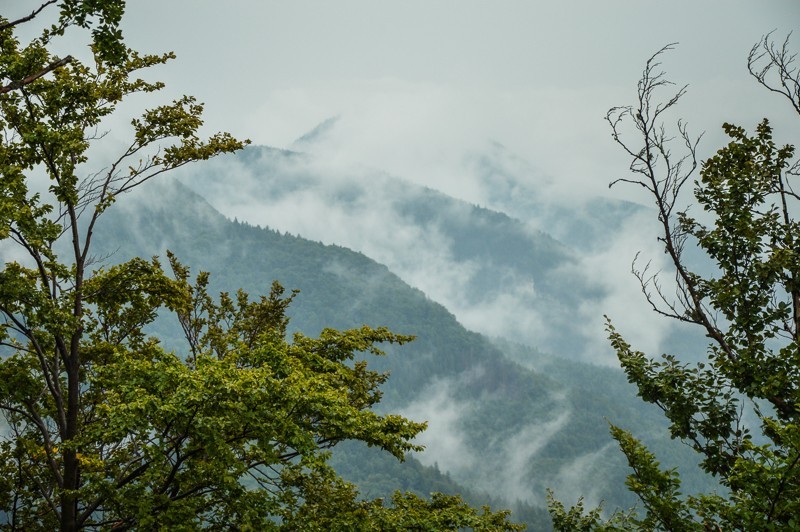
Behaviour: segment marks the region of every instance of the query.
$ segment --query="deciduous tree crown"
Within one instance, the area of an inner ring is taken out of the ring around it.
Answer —
[[[326,449],[351,438],[383,449],[402,459],[425,424],[373,411],[386,377],[353,360],[361,352],[381,354],[378,345],[412,340],[382,328],[323,331],[318,338],[286,334],[286,309],[292,300],[276,282],[270,294],[253,300],[243,292],[212,297],[207,290],[209,274],[201,273],[192,281],[189,270],[170,254],[167,272],[159,260],[138,258],[110,267],[91,254],[93,234],[105,211],[130,190],[167,171],[242,148],[246,143],[224,132],[200,139],[202,105],[189,96],[147,110],[131,121],[132,137],[107,167],[94,169],[87,152],[102,133],[103,122],[130,94],[156,92],[164,85],[139,78],[143,70],[171,61],[173,54],[146,55],[126,47],[120,28],[126,2],[119,0],[48,0],[17,20],[0,19],[0,241],[22,251],[25,259],[5,262],[0,273],[0,406],[6,421],[0,448],[0,528],[15,530],[140,529],[406,529],[406,525],[432,529],[516,530],[505,512],[475,511],[456,497],[436,496],[429,502],[408,494],[397,494],[393,507],[357,499],[357,491],[328,467]],[[165,310],[177,317],[186,339],[186,352],[167,352],[142,330]],[[87,65],[72,56],[55,57],[50,49],[64,33],[88,31],[93,61]],[[23,46],[15,36],[19,26],[48,16],[54,21],[36,39]],[[38,173],[49,179],[47,193],[33,192],[30,180]]]

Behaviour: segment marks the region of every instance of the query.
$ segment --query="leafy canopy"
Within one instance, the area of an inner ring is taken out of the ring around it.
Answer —
[[[19,20],[0,19],[0,237],[3,252],[13,250],[0,271],[0,407],[6,419],[0,443],[0,527],[6,529],[55,529],[228,528],[262,530],[282,528],[441,529],[517,530],[504,512],[475,511],[456,497],[436,495],[429,501],[398,493],[391,508],[378,501],[359,501],[354,487],[339,479],[327,464],[326,449],[351,438],[385,450],[401,460],[409,450],[422,450],[411,441],[426,425],[373,410],[387,376],[370,370],[354,356],[365,351],[380,355],[380,343],[404,343],[412,339],[377,327],[343,331],[325,329],[317,339],[299,335],[287,340],[285,310],[292,300],[276,282],[270,294],[252,301],[246,293],[209,295],[206,272],[192,281],[189,270],[170,254],[167,272],[158,259],[136,258],[111,267],[90,252],[94,230],[101,217],[124,193],[161,174],[184,165],[240,149],[247,143],[224,133],[200,138],[202,105],[189,96],[147,110],[132,120],[130,140],[106,166],[98,168],[89,156],[90,148],[104,136],[105,119],[131,94],[157,92],[164,84],[139,78],[143,70],[171,61],[173,54],[144,55],[125,46],[119,26],[126,4],[120,0],[49,0]],[[160,312],[175,315],[187,339],[184,353],[167,352],[143,330]],[[92,63],[52,55],[57,40],[69,31],[90,31]],[[19,44],[15,31],[57,8],[54,22],[29,44]]]

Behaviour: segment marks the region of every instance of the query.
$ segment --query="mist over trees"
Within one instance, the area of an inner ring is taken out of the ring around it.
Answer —
[[[665,114],[673,110],[687,88],[662,96],[672,85],[660,70],[659,58],[672,47],[667,46],[649,59],[638,85],[638,100],[634,105],[611,109],[607,116],[615,140],[630,157],[632,176],[615,181],[643,187],[653,199],[661,229],[660,238],[674,271],[669,280],[635,261],[632,270],[655,313],[701,328],[710,341],[705,362],[687,363],[671,353],[655,360],[629,345],[609,321],[608,334],[629,381],[637,385],[641,399],[659,406],[670,423],[670,435],[687,443],[701,457],[700,469],[721,483],[722,489],[707,493],[684,493],[677,470],[661,468],[654,454],[628,431],[612,425],[611,431],[633,471],[625,484],[638,496],[642,507],[602,519],[598,508],[585,514],[582,502],[569,509],[551,498],[550,508],[556,530],[622,529],[667,530],[770,530],[798,528],[800,511],[800,407],[800,267],[798,195],[792,185],[800,172],[793,146],[776,144],[766,117],[750,134],[745,128],[726,123],[722,126],[731,141],[700,165],[695,152],[699,141],[680,120],[674,130],[665,125]],[[800,73],[788,37],[782,43],[769,34],[752,48],[747,63],[750,74],[769,91],[784,97],[800,115]],[[711,275],[697,274],[685,252],[688,246],[698,246],[714,266]],[[694,182],[694,199],[703,212],[695,215],[682,204],[684,190],[700,166],[699,179]]]
[[[364,500],[327,465],[327,450],[343,440],[359,440],[402,459],[407,451],[422,449],[411,441],[426,425],[374,410],[387,375],[369,370],[363,361],[352,362],[356,354],[380,354],[379,344],[409,342],[412,338],[371,327],[342,331],[325,328],[317,339],[298,334],[288,341],[286,309],[292,300],[276,282],[270,294],[253,300],[245,293],[209,295],[207,273],[195,276],[170,253],[168,270],[158,260],[137,258],[109,267],[93,251],[93,238],[103,216],[124,194],[159,175],[192,162],[239,150],[246,144],[224,132],[200,139],[203,106],[189,96],[146,110],[132,121],[131,142],[107,167],[93,168],[89,148],[104,136],[104,119],[132,94],[157,92],[164,84],[138,79],[142,70],[169,62],[173,54],[145,55],[126,47],[121,35],[124,1],[45,1],[29,14],[14,20],[1,19],[0,104],[3,141],[0,147],[0,239],[18,249],[21,260],[5,262],[0,277],[0,344],[4,349],[0,372],[0,406],[7,423],[0,449],[0,507],[6,529],[240,528],[245,529],[442,529],[515,530],[523,528],[508,521],[508,512],[476,511],[456,496],[433,494],[430,500],[398,492],[388,506],[381,500]],[[161,311],[176,315],[184,335],[184,352],[168,352],[144,330]],[[88,30],[93,62],[55,55],[59,38]],[[50,16],[41,36],[23,45],[17,39],[16,30]],[[38,177],[47,178],[47,191],[35,191]]]

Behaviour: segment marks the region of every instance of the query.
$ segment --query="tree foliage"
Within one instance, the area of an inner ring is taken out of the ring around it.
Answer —
[[[410,341],[383,328],[323,331],[317,339],[297,334],[288,340],[286,310],[292,299],[276,282],[270,294],[253,300],[243,292],[210,296],[206,272],[192,280],[189,270],[170,254],[166,271],[158,259],[133,259],[110,268],[91,253],[94,231],[103,213],[124,193],[167,171],[242,148],[245,143],[224,132],[200,139],[202,105],[189,96],[146,110],[131,122],[131,140],[106,167],[94,168],[88,151],[104,134],[105,120],[128,95],[156,92],[164,86],[138,77],[144,69],[169,62],[173,54],[145,55],[126,47],[119,26],[126,4],[119,0],[49,0],[28,15],[12,21],[0,19],[0,129],[0,243],[18,259],[5,261],[0,276],[0,407],[7,422],[0,445],[0,504],[6,529],[235,528],[257,530],[276,528],[389,528],[515,530],[504,512],[477,512],[455,497],[435,495],[430,502],[399,493],[390,508],[377,501],[359,501],[355,488],[337,477],[327,464],[326,449],[351,438],[386,450],[401,460],[425,424],[373,411],[386,377],[353,358],[364,351],[380,355],[379,344]],[[186,339],[185,353],[168,352],[144,330],[161,311],[176,315]],[[90,31],[92,64],[49,52],[56,39],[75,29]],[[57,8],[56,22],[23,47],[15,36],[18,28]]]
[[[777,146],[766,118],[751,133],[732,124],[722,126],[731,141],[702,164],[693,194],[704,214],[694,217],[680,203],[682,191],[698,166],[696,156],[697,139],[692,138],[681,121],[673,138],[663,123],[663,115],[678,103],[686,87],[662,102],[658,93],[670,84],[658,69],[658,59],[668,46],[649,60],[638,86],[638,105],[612,109],[607,116],[615,139],[631,158],[632,177],[618,180],[644,187],[655,201],[661,232],[659,238],[674,268],[674,295],[670,295],[656,274],[634,265],[633,269],[652,308],[660,314],[701,328],[710,341],[705,362],[687,363],[670,354],[655,360],[632,348],[609,322],[610,341],[630,382],[637,385],[641,398],[660,407],[669,421],[672,438],[680,438],[700,454],[700,467],[722,485],[719,493],[683,494],[677,470],[663,470],[653,454],[628,432],[613,426],[612,431],[633,471],[626,484],[641,499],[641,514],[616,514],[606,523],[597,511],[584,514],[582,506],[567,510],[558,502],[551,503],[551,513],[559,530],[622,528],[654,530],[765,530],[797,528],[800,509],[800,247],[797,214],[800,198],[791,185],[799,167],[791,164],[793,146]],[[751,75],[766,88],[784,96],[800,114],[800,75],[786,41],[780,46],[768,35],[752,49],[748,63]],[[712,274],[702,275],[693,271],[684,252],[686,245],[696,245],[714,266]],[[628,141],[626,127],[633,126],[639,140]]]

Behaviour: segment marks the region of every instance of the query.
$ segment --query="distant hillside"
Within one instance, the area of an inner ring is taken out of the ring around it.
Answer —
[[[385,387],[384,408],[429,421],[431,426],[421,440],[428,448],[418,459],[449,475],[445,482],[432,470],[409,464],[401,488],[425,490],[432,485],[469,486],[471,494],[487,492],[506,506],[521,500],[531,520],[541,519],[545,487],[552,486],[568,500],[584,492],[594,503],[604,498],[609,506],[629,506],[635,501],[623,488],[625,465],[608,436],[606,418],[644,435],[665,434],[660,416],[638,400],[619,372],[551,358],[529,348],[507,345],[498,348],[484,337],[464,329],[450,312],[370,258],[342,247],[326,245],[226,219],[190,190],[176,182],[148,184],[136,197],[126,197],[106,213],[97,235],[96,256],[119,262],[133,255],[150,256],[170,249],[195,270],[212,271],[212,289],[232,291],[241,287],[253,294],[266,293],[273,279],[301,292],[291,308],[292,329],[315,335],[324,326],[344,328],[366,324],[387,326],[400,333],[417,335],[417,341],[390,352],[388,357],[370,360],[374,367],[391,371],[392,376]],[[338,466],[372,496],[389,486],[396,464],[379,465],[385,458],[366,459],[363,451],[348,449],[339,459]],[[167,345],[179,345],[176,325],[165,320],[156,331]],[[677,464],[688,454],[682,446],[660,442]],[[527,363],[528,368],[505,356],[504,351]],[[363,471],[367,462],[382,471]]]
[[[466,327],[488,335],[510,338],[576,359],[594,359],[594,334],[587,335],[580,309],[597,305],[605,295],[603,286],[587,283],[577,254],[553,237],[501,212],[473,205],[369,168],[338,168],[331,161],[318,161],[311,155],[262,147],[250,147],[239,154],[203,166],[183,176],[182,181],[227,215],[327,243],[353,248],[386,265],[401,278],[448,308]],[[571,335],[560,334],[569,328]],[[312,138],[320,132],[310,132]]]
[[[531,163],[516,155],[499,142],[491,142],[484,150],[469,157],[467,165],[474,176],[486,206],[491,209],[505,213],[517,219],[531,222],[574,249],[598,250],[608,243],[609,236],[617,233],[630,223],[632,217],[646,209],[640,205],[622,200],[603,197],[585,198],[581,191],[576,191],[565,206],[563,198],[553,198],[554,192],[550,190],[554,185],[555,178],[545,175]]]

